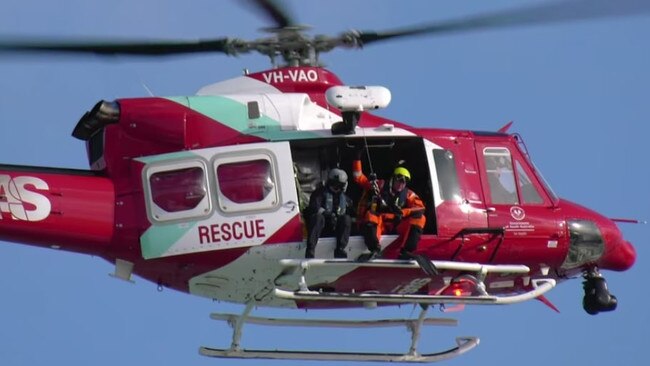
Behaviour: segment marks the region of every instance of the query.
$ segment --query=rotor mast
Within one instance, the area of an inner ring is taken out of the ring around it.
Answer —
[[[265,28],[266,32],[273,33],[273,36],[250,41],[236,39],[226,40],[227,54],[232,55],[255,52],[269,57],[274,68],[284,66],[296,67],[301,66],[322,66],[319,59],[320,54],[328,52],[337,47],[360,48],[361,44],[356,36],[356,31],[347,32],[337,37],[330,37],[323,35],[310,36],[303,33],[310,27],[299,25],[280,28]],[[282,60],[283,64],[278,64],[278,60]]]
[[[333,47],[323,48],[322,43],[317,42],[317,37],[310,38],[303,33],[307,28],[306,26],[289,26],[291,27],[265,29],[266,31],[274,33],[273,37],[258,40],[251,42],[252,50],[269,57],[274,68],[280,66],[288,66],[292,67],[303,66],[320,66],[319,57],[320,52],[329,50]],[[277,62],[279,57],[284,63],[279,66]]]

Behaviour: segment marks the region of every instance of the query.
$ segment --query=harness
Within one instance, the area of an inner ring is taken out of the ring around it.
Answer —
[[[345,194],[341,191],[338,195],[338,208],[334,211],[334,195],[329,189],[325,189],[324,209],[337,215],[338,216],[342,215],[346,212],[347,208],[347,200]]]
[[[406,187],[396,195],[393,195],[391,191],[390,184],[384,184],[381,190],[380,195],[381,197],[388,207],[386,208],[390,211],[391,208],[396,208],[401,209],[405,206],[407,198],[408,189]]]
[[[392,208],[402,209],[406,205],[408,190],[406,187],[396,195],[393,195],[390,190],[390,184],[385,184],[385,181],[378,181],[378,192],[372,190],[372,188],[364,192],[359,205],[359,213],[361,218],[369,211],[374,214],[387,213],[392,212]]]

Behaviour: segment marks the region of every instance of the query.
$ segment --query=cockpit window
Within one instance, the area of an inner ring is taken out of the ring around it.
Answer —
[[[518,181],[519,188],[521,195],[522,202],[525,204],[540,204],[544,202],[542,197],[519,162],[520,161],[516,161],[516,165]]]
[[[484,148],[483,153],[490,192],[491,202],[495,204],[518,204],[517,188],[513,168],[512,159],[510,153],[506,148],[494,147]]]
[[[548,182],[540,172],[535,165],[531,162],[531,165],[535,171],[535,173],[546,191],[551,198],[554,203],[557,203],[559,200],[559,198],[552,188]]]
[[[551,198],[552,202],[557,203],[559,199],[553,190],[548,182],[544,177],[539,170],[535,165],[532,160],[522,137],[518,134],[514,134],[517,142],[517,145],[522,154],[524,158],[529,164],[529,166],[533,169],[533,173],[541,183],[544,189]]]

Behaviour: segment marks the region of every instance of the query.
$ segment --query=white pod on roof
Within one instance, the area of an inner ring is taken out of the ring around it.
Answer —
[[[337,86],[329,88],[326,92],[326,98],[328,103],[332,106],[342,111],[359,112],[366,110],[378,109],[387,107],[391,100],[391,93],[387,88],[380,86]]]

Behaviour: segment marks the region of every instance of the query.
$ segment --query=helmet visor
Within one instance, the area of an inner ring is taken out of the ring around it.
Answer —
[[[330,189],[337,192],[343,190],[346,184],[346,183],[335,180],[334,181],[330,181],[329,184]]]
[[[394,181],[400,183],[407,183],[409,180],[410,179],[406,176],[399,174],[398,174],[393,177]]]

